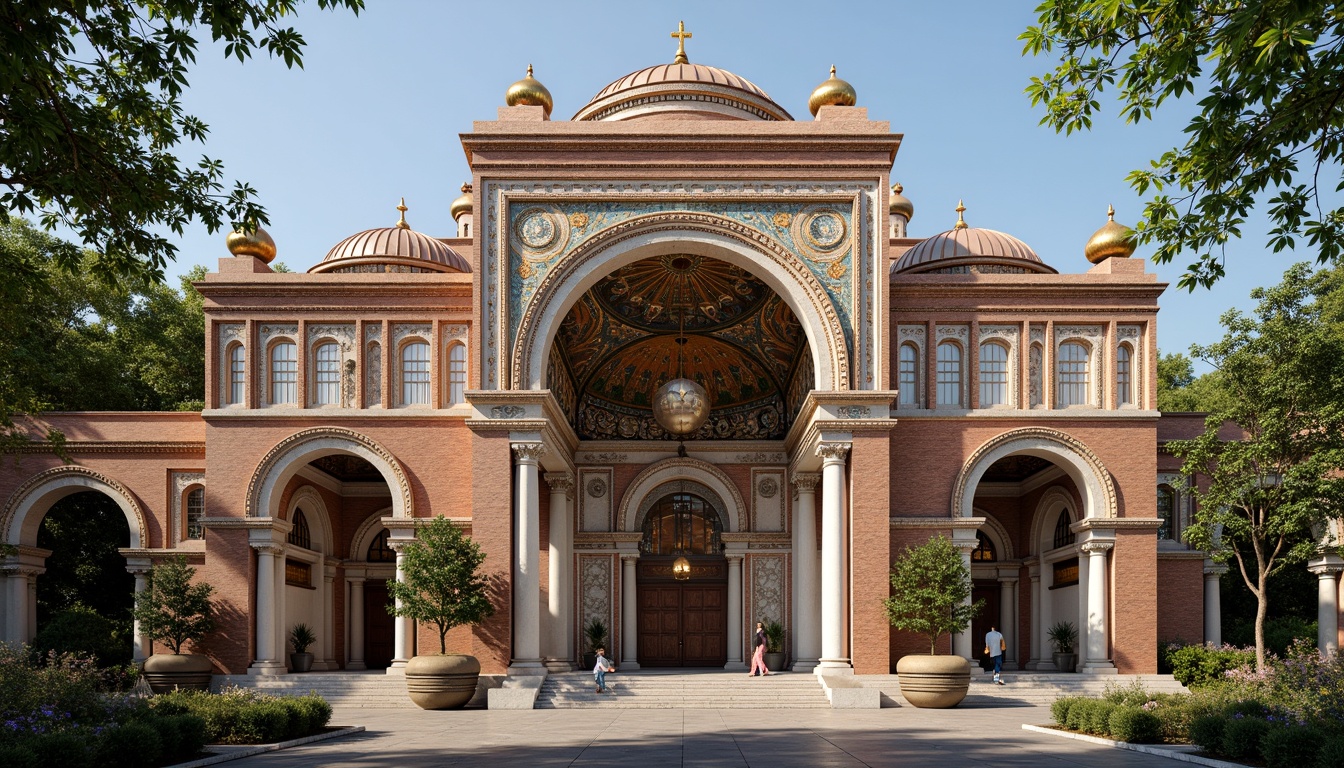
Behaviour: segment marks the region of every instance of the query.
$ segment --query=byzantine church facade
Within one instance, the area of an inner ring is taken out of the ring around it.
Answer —
[[[437,237],[414,230],[403,202],[395,225],[356,233],[323,253],[318,244],[284,244],[291,264],[312,253],[307,273],[273,272],[276,246],[264,232],[231,234],[218,270],[198,283],[206,314],[207,402],[203,413],[47,413],[33,427],[65,432],[70,463],[36,445],[0,475],[0,532],[18,551],[4,560],[3,639],[23,643],[37,632],[34,591],[46,565],[36,534],[44,513],[70,493],[102,492],[123,510],[131,533],[122,550],[139,590],[153,561],[181,553],[217,590],[217,630],[200,645],[221,674],[286,674],[286,630],[301,621],[317,629],[316,670],[399,669],[418,649],[437,650],[433,629],[387,615],[387,586],[419,522],[441,514],[459,523],[482,548],[496,613],[482,625],[452,630],[449,650],[476,654],[485,674],[536,674],[578,666],[593,621],[607,628],[609,655],[626,670],[642,667],[744,667],[755,621],[782,623],[789,666],[831,674],[887,672],[925,641],[891,629],[884,608],[891,562],[907,546],[941,533],[959,546],[987,609],[945,649],[973,658],[991,622],[1006,634],[1008,668],[1054,669],[1046,631],[1060,621],[1079,627],[1078,668],[1089,672],[1154,673],[1158,639],[1218,640],[1218,567],[1178,539],[1192,512],[1186,481],[1161,442],[1200,429],[1199,419],[1161,418],[1156,409],[1157,301],[1165,286],[1134,257],[1123,227],[1111,220],[1075,252],[1040,255],[1014,236],[976,226],[973,208],[946,212],[948,230],[923,240],[907,236],[915,207],[890,176],[903,137],[858,105],[854,89],[833,74],[812,94],[810,119],[796,119],[746,78],[695,62],[680,47],[675,59],[614,80],[569,120],[553,115],[551,95],[532,74],[509,89],[504,108],[460,137],[472,174],[449,212],[457,230]],[[155,650],[137,636],[137,659]]]

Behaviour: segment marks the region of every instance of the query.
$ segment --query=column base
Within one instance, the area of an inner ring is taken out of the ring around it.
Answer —
[[[289,674],[287,668],[283,662],[277,661],[262,661],[258,660],[253,662],[247,669],[247,675],[273,676]]]
[[[345,670],[350,671],[359,671],[366,670],[367,666],[363,660],[351,660],[345,665]]]
[[[792,672],[811,672],[816,668],[819,662],[817,659],[797,659],[790,668]]]
[[[1082,674],[1090,674],[1111,675],[1118,674],[1118,671],[1110,660],[1101,660],[1099,661],[1089,661],[1085,662],[1078,668],[1078,672]]]
[[[813,674],[831,676],[840,676],[853,675],[854,671],[849,659],[821,659],[813,670]]]
[[[404,676],[407,663],[407,660],[396,660],[394,659],[391,664],[386,670],[386,675],[400,676]]]
[[[740,671],[748,668],[747,664],[742,661],[728,661],[723,668],[729,671]]]
[[[618,666],[619,671],[637,671],[641,668],[637,661],[622,661]]]
[[[570,661],[559,659],[547,659],[544,663],[545,668],[550,672],[556,673],[573,671],[577,668],[574,663]]]
[[[545,677],[547,674],[547,668],[542,664],[540,660],[513,660],[507,669],[507,673],[510,677],[517,676],[540,676]]]

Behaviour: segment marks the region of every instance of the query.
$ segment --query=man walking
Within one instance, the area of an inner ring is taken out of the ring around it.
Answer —
[[[996,626],[992,625],[990,631],[985,634],[985,653],[990,656],[993,662],[993,682],[1000,685],[1004,685],[1001,675],[1003,655],[1006,648],[1006,642],[1003,635],[997,631]]]

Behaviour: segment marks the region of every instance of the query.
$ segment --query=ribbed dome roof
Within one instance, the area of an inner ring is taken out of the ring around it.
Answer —
[[[913,273],[926,272],[961,266],[996,266],[1020,269],[1029,272],[1055,274],[1056,270],[1043,263],[1035,251],[1022,241],[1010,235],[993,230],[967,227],[960,227],[939,234],[924,240],[903,254],[892,268],[892,273],[909,272]]]
[[[672,112],[682,113],[699,112],[728,119],[789,120],[794,119],[760,88],[746,79],[722,69],[706,65],[686,63],[672,63],[652,66],[624,76],[602,89],[573,119],[579,121],[628,119],[653,113]]]
[[[430,236],[398,226],[363,231],[344,239],[330,250],[322,262],[308,271],[314,273],[338,271],[421,271],[470,273],[471,269],[468,261],[451,248]]]

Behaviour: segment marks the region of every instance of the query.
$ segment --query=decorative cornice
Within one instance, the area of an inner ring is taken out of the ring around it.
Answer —
[[[113,453],[164,454],[178,454],[182,453],[201,454],[205,453],[205,443],[201,441],[183,441],[179,442],[161,441],[67,441],[62,448],[69,454]],[[32,442],[16,448],[17,453],[53,453],[55,449],[50,442]]]
[[[954,518],[942,517],[891,517],[888,524],[893,528],[934,529],[979,529],[985,522],[985,518],[979,517],[958,517]]]
[[[1070,524],[1070,530],[1075,533],[1091,531],[1132,530],[1151,530],[1155,531],[1160,528],[1163,522],[1161,518],[1086,518]]]

